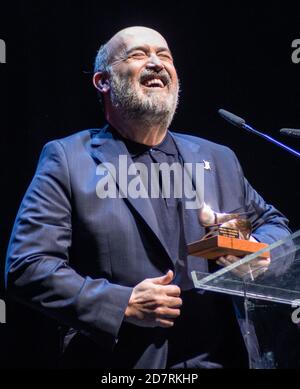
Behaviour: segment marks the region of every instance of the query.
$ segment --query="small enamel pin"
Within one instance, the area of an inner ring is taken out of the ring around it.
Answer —
[[[203,160],[204,165],[204,169],[206,170],[210,170],[211,172],[211,169],[210,162],[205,160]]]

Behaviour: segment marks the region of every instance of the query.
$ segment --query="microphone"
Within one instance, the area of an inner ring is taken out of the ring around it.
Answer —
[[[294,129],[286,128],[282,128],[280,131],[280,133],[285,135],[293,137],[300,138],[300,129]]]
[[[245,120],[231,113],[230,112],[223,109],[220,109],[218,112],[221,117],[230,123],[238,127],[242,128],[242,124],[243,125],[246,123]]]
[[[223,109],[220,109],[218,112],[221,117],[230,123],[240,128],[244,129],[261,137],[274,144],[292,154],[300,158],[300,152],[297,151],[277,140],[268,135],[263,133],[248,125],[244,119],[230,112]]]

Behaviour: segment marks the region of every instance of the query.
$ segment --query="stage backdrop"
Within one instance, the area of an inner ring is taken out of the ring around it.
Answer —
[[[251,184],[270,202],[288,216],[292,230],[300,228],[299,199],[299,163],[297,159],[263,140],[227,124],[218,117],[217,110],[222,107],[245,117],[249,123],[300,150],[300,140],[285,138],[277,132],[282,127],[300,127],[300,65],[291,43],[300,37],[300,8],[291,2],[268,2],[255,5],[251,2],[200,2],[197,6],[193,1],[175,2],[141,2],[70,1],[12,1],[0,4],[0,42],[5,43],[5,63],[0,63],[1,191],[1,215],[0,292],[3,297],[3,265],[9,236],[20,201],[33,175],[42,146],[50,140],[68,135],[85,128],[102,126],[103,116],[91,81],[93,64],[97,49],[117,31],[130,25],[144,25],[158,30],[165,36],[173,52],[181,83],[180,105],[172,126],[172,130],[200,136],[231,147],[237,154]],[[26,351],[25,337],[35,329],[30,324],[17,327],[13,318],[14,312],[8,312],[7,325],[0,324],[0,336],[2,365],[10,365]]]

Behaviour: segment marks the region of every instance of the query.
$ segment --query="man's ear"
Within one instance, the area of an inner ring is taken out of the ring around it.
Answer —
[[[93,79],[93,83],[95,87],[98,91],[102,93],[106,93],[109,91],[110,87],[110,83],[108,78],[107,73],[102,72],[98,72],[94,74]]]

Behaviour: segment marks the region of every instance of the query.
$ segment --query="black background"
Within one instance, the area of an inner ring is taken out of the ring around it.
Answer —
[[[98,48],[117,31],[130,25],[143,25],[156,29],[164,35],[172,49],[182,88],[179,108],[172,125],[173,130],[197,135],[231,147],[238,156],[248,179],[264,198],[282,211],[291,221],[290,225],[293,230],[300,228],[299,195],[299,160],[261,139],[229,125],[218,117],[217,110],[222,107],[245,117],[249,123],[299,150],[300,140],[282,137],[277,131],[282,127],[300,127],[300,66],[292,63],[292,41],[300,38],[300,6],[291,1],[246,2],[220,1],[201,2],[185,1],[99,1],[94,0],[76,1],[22,1],[0,2],[0,39],[5,39],[7,46],[7,64],[0,64],[1,192],[1,208],[0,297],[4,291],[3,268],[6,249],[13,222],[22,197],[33,175],[41,148],[48,141],[90,127],[103,125],[103,116],[91,82],[93,62]],[[8,319],[8,323],[0,326],[1,357],[6,365],[11,365],[20,349],[16,351],[14,345],[19,344],[16,324]],[[22,335],[28,329],[23,322],[23,326]]]

